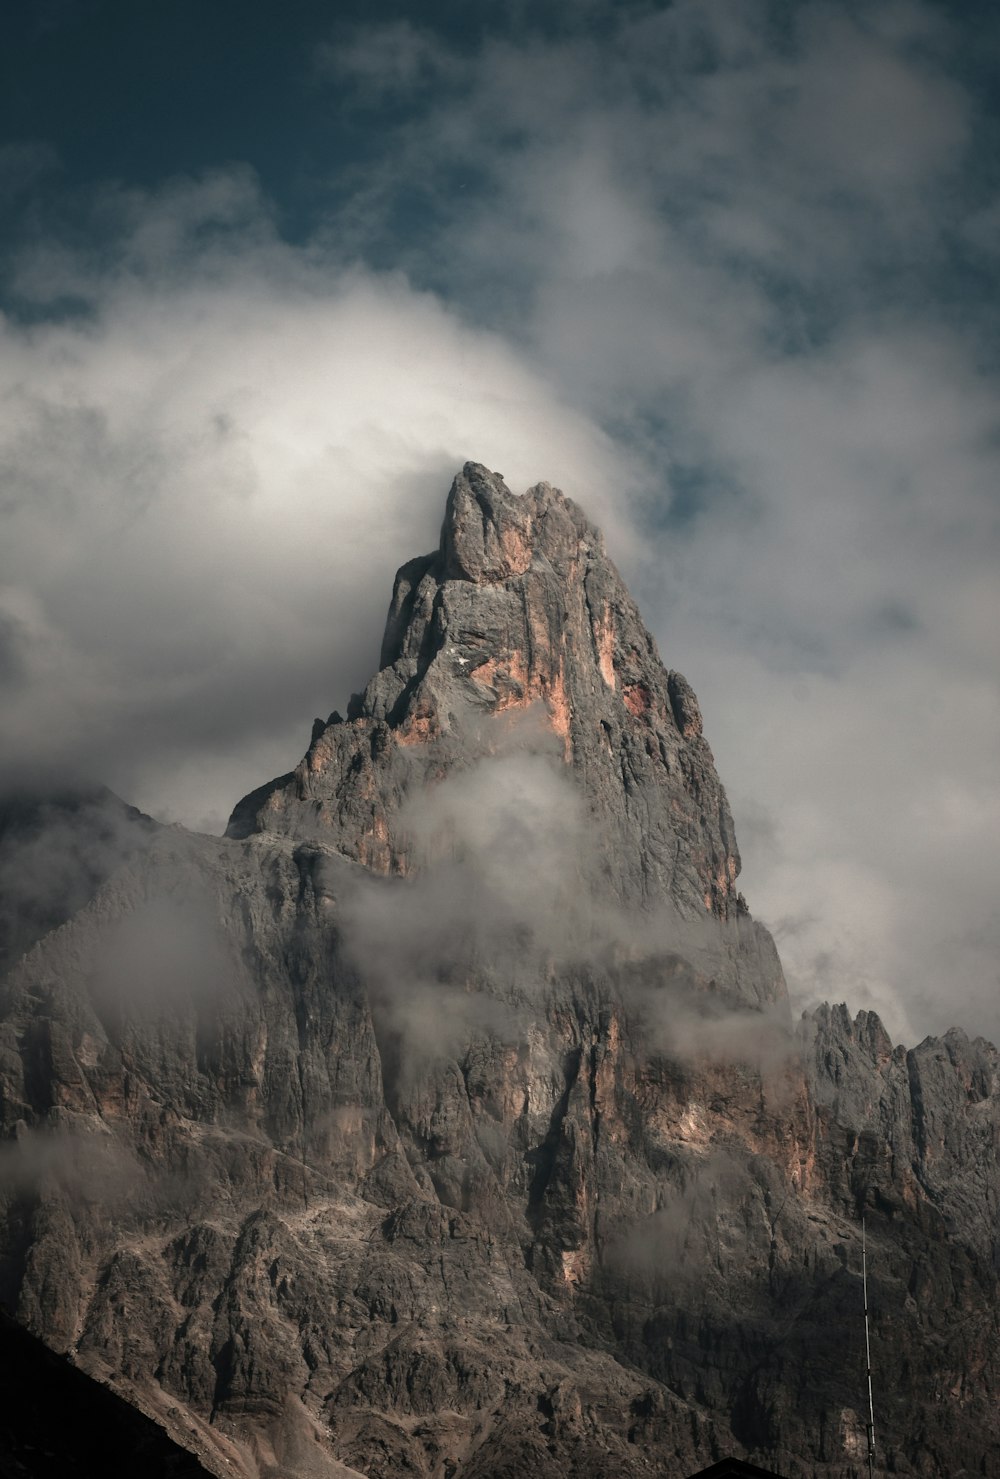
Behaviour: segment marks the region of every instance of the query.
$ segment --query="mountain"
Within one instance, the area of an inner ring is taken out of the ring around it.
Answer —
[[[879,1467],[906,1476],[998,1473],[998,1053],[956,1031],[908,1050],[892,1044],[875,1015],[827,1007],[793,1023],[774,945],[740,897],[734,827],[689,684],[664,666],[595,529],[568,497],[543,484],[515,498],[498,475],[468,463],[450,491],[439,549],[399,570],[378,673],[341,715],[317,723],[302,763],[237,804],[224,840],[157,827],[8,970],[0,1003],[0,1294],[24,1326],[155,1419],[211,1473],[248,1476],[423,1475],[432,1479],[687,1474],[731,1453],[797,1478],[847,1479],[866,1468],[860,1218],[866,1218]]]

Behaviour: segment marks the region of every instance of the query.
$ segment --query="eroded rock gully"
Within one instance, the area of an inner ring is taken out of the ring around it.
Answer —
[[[998,1053],[956,1031],[908,1051],[892,1045],[875,1016],[835,1006],[792,1025],[775,948],[734,889],[739,863],[731,818],[689,685],[667,670],[593,528],[569,499],[543,483],[517,499],[486,469],[469,464],[452,486],[439,550],[399,570],[378,674],[341,716],[317,724],[301,765],[238,804],[225,840],[193,835],[115,809],[116,827],[142,829],[111,866],[91,870],[72,914],[40,915],[39,938],[6,975],[0,1033],[0,1110],[3,1116],[0,1296],[28,1329],[126,1396],[218,1475],[434,1477],[684,1474],[733,1452],[794,1475],[846,1479],[864,1467],[859,1216],[867,1217],[881,1466],[908,1475],[1000,1474],[997,1384]]]

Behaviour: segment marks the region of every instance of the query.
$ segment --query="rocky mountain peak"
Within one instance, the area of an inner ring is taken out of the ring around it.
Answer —
[[[444,577],[484,584],[498,583],[525,574],[536,560],[546,561],[567,580],[575,578],[581,551],[589,557],[605,557],[603,538],[573,501],[546,482],[539,483],[520,496],[513,495],[504,483],[501,475],[470,461],[454,479],[447,502],[441,542],[441,555]]]
[[[310,748],[295,771],[252,793],[236,806],[227,833],[234,838],[268,831],[324,842],[379,873],[406,873],[412,862],[399,815],[408,798],[452,773],[513,748],[551,754],[579,784],[606,863],[604,881],[624,903],[654,908],[668,901],[688,916],[734,917],[743,906],[734,888],[740,864],[731,814],[707,743],[695,694],[681,674],[666,668],[596,529],[571,499],[544,482],[515,497],[496,472],[468,462],[451,485],[439,549],[403,564],[396,577],[377,674],[341,715],[316,723]]]
[[[523,574],[531,565],[533,553],[534,500],[528,495],[519,499],[512,496],[499,475],[478,464],[468,462],[452,484],[447,504],[441,544],[445,578],[470,580],[479,583],[493,583]]]
[[[874,1013],[823,1007],[791,1029],[774,945],[732,892],[738,861],[728,812],[689,685],[663,664],[597,533],[571,501],[544,484],[515,499],[498,475],[469,464],[452,484],[440,549],[403,566],[396,580],[379,671],[342,717],[319,722],[299,767],[239,803],[226,840],[154,825],[110,796],[24,798],[0,808],[0,880],[18,906],[18,934],[0,935],[11,968],[0,976],[0,1299],[30,1331],[156,1420],[217,1479],[547,1478],[689,1474],[733,1452],[796,1479],[857,1479],[865,1458],[864,1308],[870,1306],[881,1468],[912,1479],[998,1472],[1000,1057],[991,1045],[955,1031],[910,1050],[892,1044]],[[47,1390],[25,1441],[0,1423],[0,1470],[69,1471],[47,1429],[68,1419],[62,1395]],[[447,841],[439,855],[414,843],[427,823]]]

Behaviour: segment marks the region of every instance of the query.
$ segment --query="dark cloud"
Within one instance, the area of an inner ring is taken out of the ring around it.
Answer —
[[[146,849],[157,825],[104,788],[71,785],[70,775],[33,774],[20,765],[17,776],[0,777],[0,973],[4,972],[38,940],[83,908],[117,869]]]

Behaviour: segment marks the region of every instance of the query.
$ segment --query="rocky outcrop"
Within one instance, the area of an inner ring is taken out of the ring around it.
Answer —
[[[991,1474],[999,1451],[997,1302],[1000,1103],[996,1049],[955,1032],[909,1051],[891,1044],[875,1016],[828,1008],[792,1025],[773,945],[732,890],[738,861],[728,811],[687,684],[664,669],[595,533],[572,503],[544,485],[516,500],[494,475],[470,465],[452,488],[440,550],[399,571],[379,673],[342,719],[319,725],[302,765],[238,805],[226,840],[160,827],[10,968],[0,1002],[0,1295],[25,1326],[140,1407],[219,1476],[425,1475],[428,1479],[685,1474],[733,1451],[795,1478],[849,1479],[865,1467],[860,1217],[866,1217],[880,1466],[899,1475]]]
[[[710,912],[722,920],[737,915],[739,859],[730,811],[706,741],[696,698],[681,674],[667,671],[596,530],[571,500],[544,482],[515,498],[498,475],[470,462],[451,487],[439,551],[405,564],[397,574],[378,673],[348,707],[347,718],[317,721],[308,754],[294,772],[240,802],[228,827],[232,838],[262,831],[327,842],[381,874],[407,873],[412,851],[399,815],[408,797],[512,743],[563,757],[586,800],[589,823],[600,842],[603,888],[626,903],[654,905],[669,899],[685,914]]]

